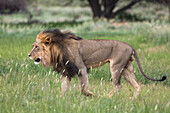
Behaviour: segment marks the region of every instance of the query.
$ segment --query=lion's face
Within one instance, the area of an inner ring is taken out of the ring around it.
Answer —
[[[41,40],[40,37],[41,39],[40,35],[38,35],[36,41],[33,45],[33,47],[29,53],[28,56],[29,54],[30,59],[34,60],[34,63],[36,64],[43,63],[41,64],[45,67],[49,67],[51,63],[51,57],[50,44]]]
[[[46,30],[40,32],[37,36],[36,41],[33,45],[33,47],[29,53],[28,56],[29,54],[30,59],[34,60],[35,62],[33,63],[37,64],[42,63],[43,66],[45,67],[49,67],[50,65],[54,66],[59,63],[62,62],[63,54],[63,46],[66,45],[65,43],[72,39],[76,40],[80,40],[81,38],[76,36],[73,34],[69,32],[62,32],[58,29]]]

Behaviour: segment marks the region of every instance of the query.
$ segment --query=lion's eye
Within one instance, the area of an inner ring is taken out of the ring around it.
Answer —
[[[35,49],[39,48],[37,47],[39,46],[35,46]]]

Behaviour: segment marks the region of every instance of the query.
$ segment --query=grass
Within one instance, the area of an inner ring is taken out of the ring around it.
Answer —
[[[74,7],[54,7],[50,6],[47,7],[39,5],[40,6],[30,7],[29,6],[29,10],[32,15],[31,21],[32,20],[36,22],[46,23],[53,22],[73,21],[78,21],[76,22],[91,20],[92,16],[92,14],[90,10],[90,8],[86,7],[77,6],[73,8]],[[16,13],[8,15],[9,14],[0,15],[0,21],[4,23],[23,23],[28,21],[29,15],[23,12],[19,12],[21,13]]]
[[[145,22],[141,23],[131,23],[118,27],[104,21],[93,22],[90,21],[86,22],[64,23],[29,24],[19,23],[21,24],[3,23],[0,24],[0,113],[13,112],[17,113],[26,112],[66,112],[71,113],[75,112],[80,113],[87,113],[85,112],[94,113],[113,112],[117,113],[121,112],[126,113],[130,112],[137,113],[151,113],[155,112],[166,113],[170,113],[170,84],[169,80],[170,70],[170,51],[170,31],[167,24],[161,23],[149,23]],[[135,74],[141,85],[141,89],[140,96],[134,100],[129,99],[133,94],[133,88],[122,78],[122,89],[115,95],[111,98],[106,97],[112,89],[112,82],[108,64],[105,65],[96,69],[91,70],[90,77],[90,90],[95,93],[95,97],[87,97],[80,94],[78,79],[76,76],[71,82],[69,90],[66,96],[60,99],[60,92],[61,88],[60,75],[52,71],[52,68],[46,69],[39,65],[35,65],[28,57],[28,53],[31,49],[33,43],[39,31],[43,30],[48,28],[58,28],[70,30],[77,34],[77,35],[86,39],[109,39],[120,40],[128,43],[136,49],[139,55],[144,72],[149,76],[153,78],[159,78],[163,75],[167,75],[168,79],[163,82],[153,82],[145,79],[139,72],[135,62],[134,65]]]

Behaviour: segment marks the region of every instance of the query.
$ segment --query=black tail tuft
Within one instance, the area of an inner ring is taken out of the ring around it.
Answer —
[[[162,81],[166,80],[167,76],[164,75],[160,81]]]

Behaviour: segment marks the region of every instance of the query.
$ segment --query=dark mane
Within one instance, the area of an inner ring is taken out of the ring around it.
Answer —
[[[62,32],[58,29],[49,29],[42,31],[42,33],[47,34],[47,38],[48,36],[51,37],[55,42],[59,41],[62,41],[66,39],[72,39],[76,40],[80,40],[83,39],[79,37],[69,31],[66,31]]]
[[[62,74],[63,76],[66,75],[70,78],[77,74],[78,74],[79,69],[78,71],[78,69],[73,62],[70,61],[68,55],[67,56],[67,51],[64,50],[67,44],[67,42],[71,42],[68,40],[81,40],[83,39],[79,37],[69,31],[63,31],[63,32],[58,29],[48,29],[41,32],[43,34],[42,37],[46,37],[45,40],[47,37],[52,38],[53,43],[54,42],[52,47],[51,50],[52,54],[53,52],[52,57],[52,61],[53,69]]]

